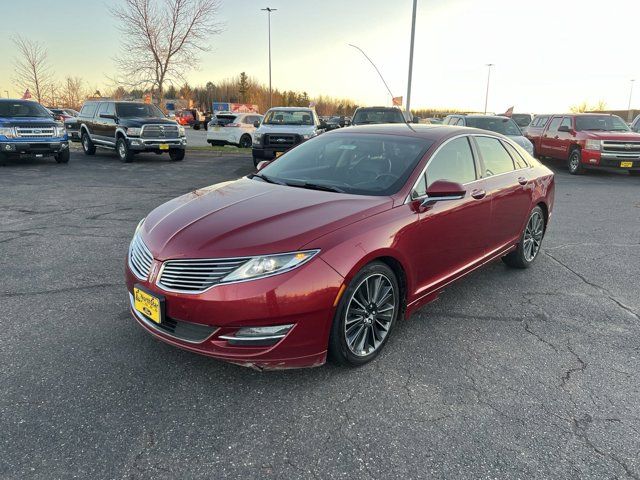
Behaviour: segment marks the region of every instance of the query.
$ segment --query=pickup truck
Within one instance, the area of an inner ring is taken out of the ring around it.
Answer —
[[[63,124],[55,120],[49,111],[36,102],[24,100],[0,99],[0,161],[9,158],[46,157],[51,156],[59,163],[67,163],[70,157],[67,133]]]
[[[94,155],[97,147],[114,149],[122,162],[131,162],[135,154],[141,152],[168,153],[172,161],[180,161],[184,159],[186,144],[185,129],[174,121],[169,119],[154,105],[137,102],[130,102],[107,100],[90,100],[84,104],[77,118],[64,122],[72,140],[81,142],[85,155]]]
[[[314,109],[301,107],[275,107],[268,110],[261,123],[257,121],[253,124],[257,127],[253,135],[252,154],[255,167],[262,160],[273,160],[289,149],[323,132],[327,127],[326,123],[320,121]]]
[[[619,116],[607,114],[547,114],[536,116],[526,131],[526,137],[533,143],[535,155],[541,157],[548,157],[565,161],[571,174],[582,174],[586,169],[605,168],[626,169],[630,175],[640,175],[640,134],[633,132]]]

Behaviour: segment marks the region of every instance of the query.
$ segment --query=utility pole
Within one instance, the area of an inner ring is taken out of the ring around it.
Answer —
[[[10,98],[9,91],[7,90],[5,90],[5,92],[7,96],[7,98]]]
[[[410,103],[411,97],[412,72],[413,66],[414,41],[415,35],[416,12],[417,6],[417,0],[413,0],[413,8],[412,21],[411,34],[410,47],[409,60],[408,83],[407,90],[406,109],[407,115],[411,117]],[[412,121],[412,118],[408,118],[408,121]]]
[[[269,92],[270,96],[269,105],[271,109],[273,103],[272,90],[272,77],[271,54],[271,34],[270,23],[271,13],[278,9],[267,7],[260,10],[267,11],[268,19],[268,47],[269,69]]]
[[[631,79],[630,82],[631,86],[630,87],[630,91],[628,105],[628,113],[627,117],[628,122],[631,122],[632,120],[631,104],[632,100],[633,88],[635,80],[636,79]]]
[[[486,89],[485,100],[484,112],[486,115],[487,111],[488,99],[490,80],[490,78],[491,68],[495,65],[493,64],[485,64],[488,68],[488,72]]]

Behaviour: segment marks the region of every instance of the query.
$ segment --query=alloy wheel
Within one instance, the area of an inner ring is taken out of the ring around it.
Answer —
[[[539,211],[534,211],[530,217],[524,232],[523,247],[524,258],[529,262],[533,261],[539,252],[544,232],[544,219]]]
[[[124,159],[127,155],[126,147],[123,142],[120,142],[118,146],[118,153],[121,159]]]
[[[571,157],[569,163],[569,168],[571,172],[572,172],[576,171],[579,167],[580,162],[579,157],[576,152],[571,155]]]
[[[347,346],[352,353],[359,357],[368,356],[377,350],[383,342],[389,332],[396,308],[396,294],[393,284],[389,278],[382,274],[377,273],[367,277],[358,285],[349,301],[345,314],[344,333]]]

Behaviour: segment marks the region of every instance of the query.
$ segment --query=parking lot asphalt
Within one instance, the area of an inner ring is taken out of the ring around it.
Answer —
[[[156,341],[129,317],[123,271],[126,251],[136,223],[156,205],[195,188],[245,175],[253,169],[249,157],[212,157],[206,153],[189,153],[182,163],[169,162],[165,156],[146,155],[122,165],[111,152],[88,157],[74,151],[68,166],[44,159],[6,163],[0,167],[0,323],[0,478],[262,478],[266,479],[389,478],[542,478],[583,479],[640,478],[640,178],[601,172],[573,177],[562,167],[550,164],[557,173],[556,207],[542,253],[533,267],[524,271],[509,269],[499,261],[448,288],[439,299],[399,325],[376,361],[356,370],[334,366],[262,373],[191,354]]]

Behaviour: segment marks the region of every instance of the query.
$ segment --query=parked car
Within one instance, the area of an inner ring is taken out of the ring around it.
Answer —
[[[5,99],[0,99],[0,160],[11,158],[47,157],[52,156],[59,163],[67,163],[70,157],[67,132],[63,124],[55,120],[46,108],[34,101]]]
[[[326,121],[327,126],[326,129],[328,131],[347,126],[351,125],[351,121],[350,117],[342,115],[343,116],[337,116],[329,117]]]
[[[126,282],[132,316],[147,332],[172,345],[234,363],[259,368],[311,367],[324,363],[328,355],[346,365],[359,365],[374,359],[386,343],[396,323],[435,298],[451,282],[500,257],[508,265],[520,268],[530,267],[538,255],[553,207],[554,174],[510,139],[492,132],[425,125],[374,125],[333,130],[303,143],[272,162],[262,161],[257,173],[178,197],[150,212],[138,225],[129,248],[126,271]]]
[[[261,123],[262,115],[250,113],[242,113],[238,114],[230,113],[221,114],[214,115],[214,117],[208,125],[207,142],[213,146],[228,145],[234,145],[243,148],[251,148],[253,143],[253,135],[256,129],[255,122]]]
[[[519,127],[513,119],[504,116],[488,115],[476,115],[455,114],[445,117],[443,124],[450,125],[466,126],[491,131],[505,135],[511,138],[523,148],[532,156],[534,152],[532,143],[525,137]]]
[[[524,133],[532,121],[535,115],[528,113],[512,113],[511,117]]]
[[[640,175],[640,134],[632,131],[619,116],[607,114],[558,114],[537,116],[528,129],[527,136],[534,145],[536,155],[566,161],[570,174],[581,174],[587,169],[607,167],[627,170],[632,175]]]
[[[425,119],[424,123],[429,124],[443,124],[443,119],[441,118],[433,117],[429,117]]]
[[[326,124],[320,121],[314,109],[299,107],[274,107],[267,111],[262,122],[254,124],[257,129],[254,133],[252,152],[254,165],[258,164],[260,160],[276,158],[291,148],[323,132],[326,128]]]
[[[359,107],[354,112],[351,123],[353,125],[377,124],[396,123],[406,123],[406,120],[402,111],[396,107]]]
[[[183,110],[175,113],[175,119],[178,124],[182,126],[193,126],[196,121],[196,118],[191,110]]]
[[[69,119],[76,118],[78,113],[74,110],[70,109],[51,108],[47,109],[53,114],[55,120],[61,121],[63,122]]]
[[[169,119],[154,105],[145,103],[105,100],[95,101],[86,101],[77,118],[65,123],[73,141],[81,141],[85,155],[94,155],[97,147],[114,149],[122,162],[131,162],[135,154],[143,152],[153,152],[157,154],[168,153],[172,161],[182,161],[185,155],[186,140],[184,127]]]

